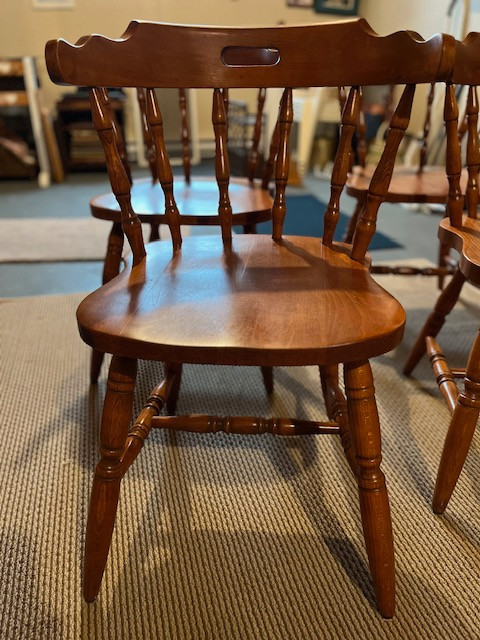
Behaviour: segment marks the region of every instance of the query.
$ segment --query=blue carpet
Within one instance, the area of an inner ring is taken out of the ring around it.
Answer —
[[[287,212],[284,224],[284,235],[292,235],[321,237],[323,233],[323,217],[326,207],[324,203],[320,201],[312,195],[302,195],[300,196],[287,196]],[[402,246],[387,236],[377,231],[374,236],[368,250],[398,248]],[[335,240],[342,240],[348,225],[349,217],[340,213],[340,218],[337,225],[334,237]],[[272,230],[272,226],[271,222],[266,222],[257,225],[257,233],[271,234]],[[242,233],[242,227],[235,227],[236,233]]]

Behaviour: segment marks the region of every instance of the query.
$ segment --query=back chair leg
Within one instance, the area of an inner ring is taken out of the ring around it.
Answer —
[[[169,377],[171,374],[175,373],[175,381],[169,393],[167,398],[166,405],[167,411],[169,415],[175,415],[178,397],[181,383],[182,371],[182,363],[164,363],[165,378]]]
[[[119,274],[121,262],[124,242],[124,236],[121,223],[119,222],[114,222],[111,229],[108,240],[106,257],[105,257],[102,281],[104,285]]]
[[[98,377],[99,377],[105,354],[102,352],[92,348],[90,364],[90,378],[91,384],[96,384],[98,381]]]
[[[274,382],[273,373],[273,367],[261,367],[262,376],[264,384],[265,389],[267,394],[270,395],[273,393]]]
[[[338,423],[340,428],[340,437],[342,446],[348,462],[355,475],[357,474],[357,462],[349,427],[347,409],[347,405],[345,397],[339,386],[339,365],[326,366],[322,365],[319,369],[323,396],[328,417]]]
[[[262,367],[261,370],[265,389],[268,395],[271,395],[273,392],[273,367]],[[249,223],[244,225],[243,226],[243,234],[256,234],[257,232],[256,223]]]
[[[458,396],[446,438],[438,471],[433,501],[433,509],[435,513],[440,514],[444,512],[462,470],[475,430],[480,409],[480,333],[477,333],[469,356],[464,383],[464,389]]]
[[[104,264],[102,279],[102,283],[105,284],[115,277],[120,271],[124,240],[124,236],[121,223],[114,222],[108,238],[107,251]],[[90,375],[91,384],[95,384],[98,380],[105,353],[93,349],[91,354]]]
[[[443,325],[447,316],[451,311],[457,302],[466,279],[464,275],[457,268],[450,282],[440,295],[432,312],[425,323],[414,344],[404,369],[404,375],[410,375],[417,364],[426,351],[425,337],[436,337]]]
[[[367,553],[379,611],[384,618],[391,618],[395,613],[395,578],[393,541],[391,519],[387,492],[384,475],[380,468],[381,458],[381,436],[371,369],[368,361],[357,363],[349,363],[344,365],[345,387],[349,422],[357,463],[357,477],[362,521]]]
[[[150,223],[150,229],[149,242],[157,241],[161,239],[160,234],[160,225],[156,223]]]
[[[449,246],[444,244],[440,243],[438,253],[438,267],[443,268],[447,267],[447,259],[449,255],[450,250]],[[438,275],[438,287],[441,292],[444,286],[445,275]]]
[[[83,587],[83,594],[86,602],[92,602],[98,594],[109,551],[114,526],[122,474],[120,458],[125,444],[132,416],[133,398],[138,361],[113,355],[110,367],[103,410],[100,434],[100,452],[101,458],[96,468],[91,495],[86,536]]]

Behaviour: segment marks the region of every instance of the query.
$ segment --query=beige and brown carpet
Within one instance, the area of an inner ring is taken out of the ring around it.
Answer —
[[[89,349],[78,339],[74,314],[80,295],[5,300],[0,306],[2,337],[1,354],[3,439],[0,469],[0,637],[5,640],[90,640],[183,639],[202,640],[355,639],[480,639],[480,439],[476,437],[454,497],[444,517],[433,516],[429,503],[449,415],[424,361],[409,381],[400,374],[407,350],[436,295],[433,279],[386,277],[381,281],[408,307],[409,321],[404,344],[394,352],[373,362],[383,434],[384,465],[390,493],[396,546],[398,603],[396,619],[385,621],[376,613],[365,556],[355,486],[336,438],[314,436],[285,439],[270,437],[154,433],[124,481],[113,546],[100,596],[95,604],[85,605],[80,592],[82,548],[91,476],[95,462],[100,408],[105,389],[105,370],[97,388],[88,385]],[[198,412],[322,416],[317,369],[275,369],[275,393],[270,403],[265,396],[258,369],[186,366],[178,412]],[[441,335],[443,346],[460,365],[479,323],[480,295],[467,290]],[[139,370],[140,395],[148,393],[159,377],[158,367],[144,362]]]

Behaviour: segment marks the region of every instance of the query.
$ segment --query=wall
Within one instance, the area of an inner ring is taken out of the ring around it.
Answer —
[[[335,16],[315,13],[309,9],[294,9],[286,6],[286,0],[136,0],[134,10],[131,2],[120,0],[76,0],[76,8],[72,10],[37,10],[32,8],[31,0],[0,0],[0,22],[3,26],[0,55],[7,56],[36,55],[39,60],[39,71],[47,103],[52,106],[60,94],[69,89],[56,87],[49,81],[43,61],[44,44],[49,39],[61,37],[73,42],[83,35],[95,32],[114,37],[121,35],[132,18],[183,23],[244,25],[271,25],[282,21],[288,24],[295,24],[333,20]],[[427,37],[445,28],[445,17],[449,0],[360,0],[360,14],[370,22],[373,29],[382,35],[404,28],[415,30]],[[200,116],[200,135],[206,135],[209,130],[210,105],[205,96],[200,96],[199,102]],[[251,93],[245,96],[253,107],[255,101]]]

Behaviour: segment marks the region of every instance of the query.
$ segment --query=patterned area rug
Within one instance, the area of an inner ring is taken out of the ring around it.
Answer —
[[[409,321],[404,343],[394,352],[373,362],[383,437],[384,464],[391,500],[396,549],[398,602],[396,619],[384,622],[375,609],[360,524],[356,488],[336,438],[314,436],[290,438],[154,433],[123,483],[114,542],[100,595],[96,603],[86,606],[80,595],[82,545],[91,478],[97,455],[97,434],[101,404],[105,389],[105,369],[97,388],[88,386],[89,349],[78,338],[74,315],[80,295],[7,300],[0,304],[2,335],[2,416],[5,427],[0,470],[1,493],[0,548],[0,625],[2,640],[155,639],[235,640],[322,639],[478,639],[478,610],[480,602],[480,441],[477,435],[456,491],[444,517],[433,516],[430,505],[436,470],[449,416],[425,361],[408,380],[399,373],[415,335],[437,293],[433,279],[383,276],[381,282],[407,306]],[[258,369],[186,366],[178,413],[208,412],[221,414],[322,416],[317,368],[275,369],[275,392],[270,402],[265,396]],[[441,343],[460,366],[479,322],[480,296],[468,289],[441,334]],[[158,380],[160,372],[155,364],[141,363],[137,406]]]

